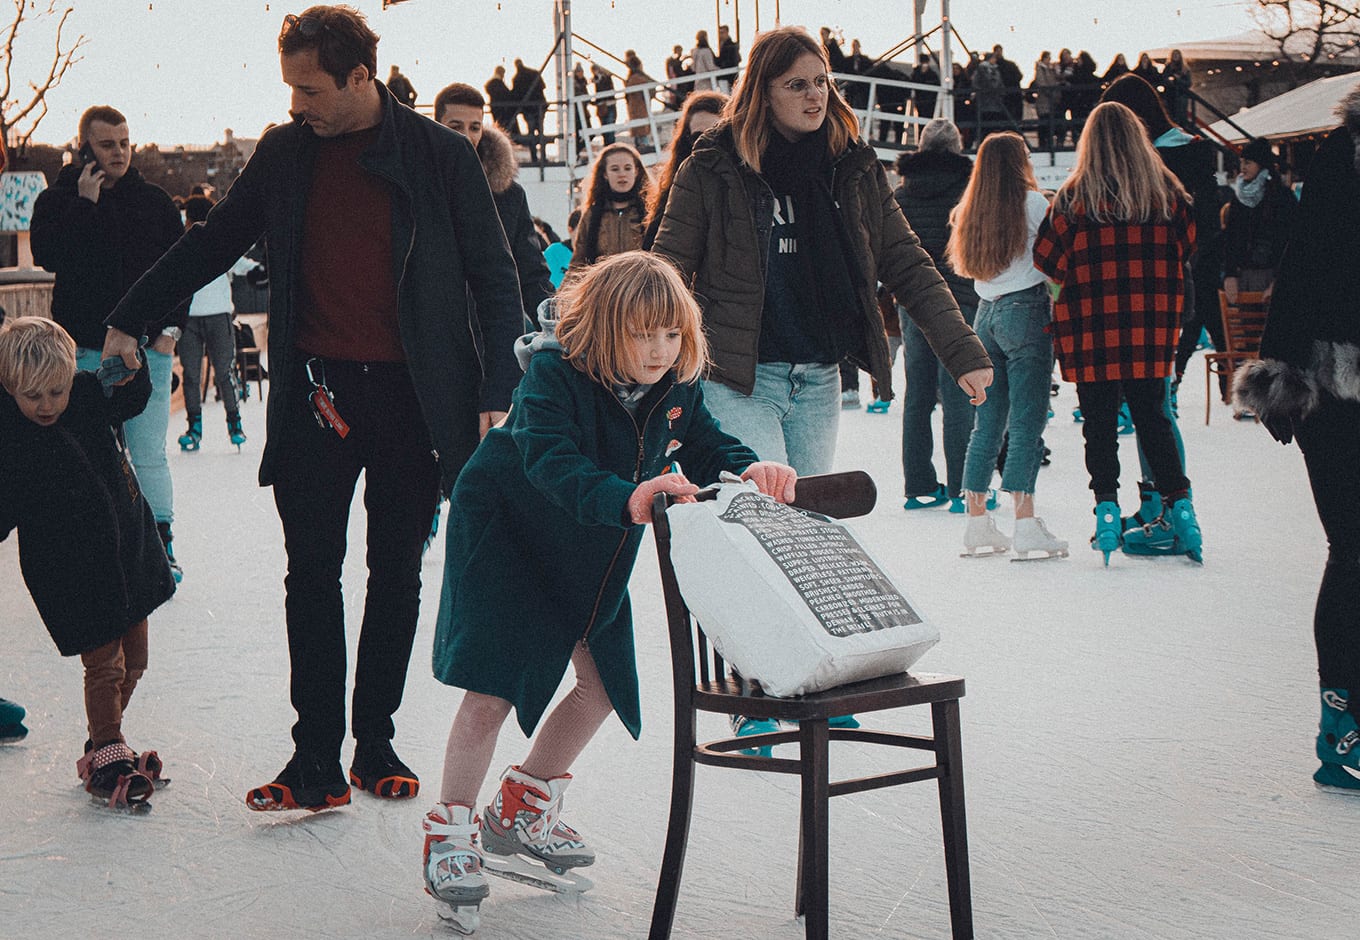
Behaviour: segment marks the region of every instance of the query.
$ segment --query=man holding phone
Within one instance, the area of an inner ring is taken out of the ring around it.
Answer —
[[[179,211],[166,191],[144,179],[133,166],[128,122],[121,112],[105,104],[85,110],[78,124],[79,160],[61,169],[55,182],[35,200],[30,232],[33,255],[38,265],[55,274],[51,313],[77,342],[79,369],[97,370],[107,331],[103,322],[123,295],[184,232]],[[172,550],[173,488],[165,453],[174,347],[186,319],[188,304],[175,305],[148,326],[146,356],[152,382],[152,398],[142,414],[124,424],[124,434],[131,461],[153,513],[177,582],[182,576]]]

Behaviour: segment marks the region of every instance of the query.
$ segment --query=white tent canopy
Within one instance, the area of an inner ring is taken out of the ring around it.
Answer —
[[[1253,30],[1242,33],[1210,40],[1184,42],[1157,49],[1146,50],[1152,58],[1162,61],[1168,59],[1173,48],[1179,49],[1187,62],[1242,61],[1270,61],[1281,57],[1281,49],[1278,41],[1261,31]],[[1311,49],[1311,38],[1302,32],[1286,38],[1285,50],[1291,58],[1303,58]],[[1334,57],[1337,64],[1360,63],[1360,50],[1351,49]]]
[[[1337,104],[1356,87],[1360,87],[1360,72],[1319,79],[1232,115],[1232,121],[1253,137],[1286,138],[1327,131],[1340,124],[1335,112]],[[1232,142],[1245,140],[1242,133],[1223,120],[1211,126],[1210,131]]]

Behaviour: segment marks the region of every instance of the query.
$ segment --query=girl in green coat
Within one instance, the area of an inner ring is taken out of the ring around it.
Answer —
[[[708,361],[699,308],[669,262],[638,251],[605,258],[563,289],[556,301],[560,322],[539,311],[545,331],[520,340],[520,359],[525,368],[506,426],[492,430],[457,479],[447,533],[446,567],[434,649],[434,672],[441,681],[467,690],[450,732],[439,802],[424,820],[423,868],[428,892],[450,905],[455,927],[467,931],[476,927],[478,906],[488,893],[482,869],[555,890],[584,890],[590,883],[564,872],[594,862],[594,852],[559,818],[570,767],[612,710],[636,738],[641,722],[627,583],[656,492],[687,502],[698,489],[678,468],[681,460],[694,480],[711,483],[724,471],[740,474],[780,502],[793,500],[795,473],[785,465],[758,461],[754,452],[721,430],[706,408],[697,379]],[[499,729],[513,707],[526,736],[533,732],[571,662],[577,685],[547,717],[524,763],[508,769],[480,819],[474,807],[491,763]]]

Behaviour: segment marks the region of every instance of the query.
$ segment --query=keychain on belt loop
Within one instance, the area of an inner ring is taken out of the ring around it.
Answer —
[[[349,432],[349,426],[340,415],[335,406],[334,398],[326,384],[324,361],[318,357],[308,358],[305,364],[306,375],[314,390],[308,397],[314,418],[322,429],[333,429],[342,440]]]

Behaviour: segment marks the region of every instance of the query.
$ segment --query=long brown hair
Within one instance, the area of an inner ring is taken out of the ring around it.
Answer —
[[[791,26],[775,29],[759,35],[750,49],[746,69],[724,111],[723,117],[731,126],[737,153],[740,159],[755,172],[761,172],[761,159],[773,129],[768,87],[775,79],[784,74],[806,53],[816,56],[829,76],[830,68],[825,49],[804,28]],[[833,157],[843,151],[859,134],[858,119],[833,81],[829,80],[826,113],[828,150]]]
[[[1040,190],[1030,160],[1028,146],[1014,131],[988,135],[981,144],[969,182],[959,202],[950,214],[951,231],[945,254],[946,262],[961,276],[978,280],[991,280],[1005,271],[1028,244],[1027,193]]]
[[[700,309],[677,270],[664,258],[644,251],[629,251],[607,257],[569,278],[556,295],[556,311],[559,317],[555,332],[567,360],[596,381],[608,385],[632,383],[631,372],[638,364],[633,362],[629,342],[631,333],[661,329],[678,329],[681,333],[681,349],[674,367],[679,383],[695,382],[706,366],[708,353]]]
[[[1091,112],[1078,143],[1076,164],[1071,174],[1058,190],[1054,202],[1054,211],[1074,216],[1079,211],[1099,223],[1116,222],[1141,223],[1153,221],[1169,221],[1176,213],[1178,199],[1188,203],[1192,201],[1175,175],[1166,168],[1149,139],[1144,124],[1127,106],[1108,100],[1100,104]]]
[[[664,200],[670,190],[679,167],[690,154],[699,135],[692,133],[691,126],[693,114],[704,113],[720,116],[728,99],[727,95],[719,91],[707,90],[692,93],[687,96],[670,146],[667,160],[660,172],[656,184],[652,189],[649,203],[647,224],[650,225],[655,216],[664,210]]]

